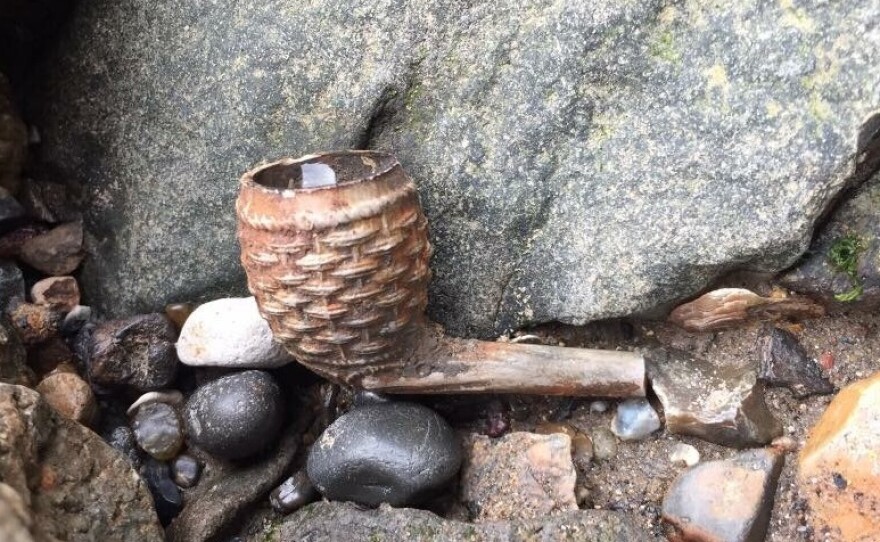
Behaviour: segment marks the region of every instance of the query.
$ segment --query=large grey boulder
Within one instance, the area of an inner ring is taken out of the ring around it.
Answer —
[[[80,3],[64,38],[46,61],[41,93],[34,94],[48,168],[86,187],[89,259],[82,275],[88,302],[112,314],[152,309],[167,301],[242,292],[245,286],[237,257],[233,205],[239,174],[262,160],[344,147],[392,149],[418,184],[436,249],[429,313],[456,334],[486,335],[549,319],[575,323],[657,309],[698,291],[719,275],[735,269],[781,270],[794,262],[806,248],[817,218],[871,157],[864,152],[875,134],[880,98],[880,35],[871,29],[880,16],[879,1],[691,3],[675,7],[662,2],[556,3],[547,1],[321,0],[307,4],[278,0],[193,2],[98,0]]]

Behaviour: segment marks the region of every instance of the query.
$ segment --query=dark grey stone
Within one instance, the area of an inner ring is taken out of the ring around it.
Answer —
[[[830,218],[811,245],[808,253],[794,268],[782,275],[781,283],[791,289],[820,299],[833,310],[862,309],[871,311],[880,307],[880,174],[879,172],[846,199]],[[854,242],[854,275],[852,276],[832,263],[832,251],[846,242]]]
[[[410,403],[386,403],[366,406],[352,410],[340,417],[324,431],[311,449],[307,464],[309,478],[327,499],[352,501],[371,506],[388,503],[396,507],[420,502],[442,487],[457,473],[461,463],[461,450],[453,431],[446,421],[435,412],[425,407]]]
[[[132,423],[132,428],[139,446],[150,455],[159,460],[166,461],[175,457],[183,444],[184,438],[182,424],[176,411],[171,405],[160,402],[154,402],[140,406],[135,413]]]
[[[319,495],[304,469],[297,472],[295,475],[288,478],[279,486],[270,493],[270,504],[275,511],[282,514],[288,514],[297,510],[317,499]]]
[[[180,490],[171,479],[168,464],[149,458],[141,469],[141,473],[153,497],[157,514],[161,523],[166,526],[179,514],[183,506],[183,498]]]
[[[310,505],[291,515],[278,527],[273,527],[277,535],[276,540],[322,542],[345,540],[396,542],[440,542],[457,541],[480,542],[557,542],[563,540],[577,540],[601,542],[646,542],[651,539],[631,517],[621,513],[605,510],[587,510],[569,511],[538,519],[497,522],[470,523],[444,519],[428,511],[415,509],[382,507],[374,510],[363,510],[350,503],[319,502]],[[262,533],[252,541],[262,540]]]
[[[5,233],[10,227],[15,225],[25,214],[24,209],[18,201],[4,189],[0,188],[0,233]]]
[[[278,385],[270,374],[264,371],[250,370],[221,377],[199,387],[187,402],[184,416],[188,436],[192,444],[215,456],[227,459],[241,459],[258,453],[275,441],[284,420],[284,402]]]
[[[141,392],[159,389],[170,385],[176,376],[178,362],[174,346],[176,333],[169,320],[163,314],[153,313],[102,323],[92,331],[82,334],[82,345],[78,345],[77,351],[84,350],[89,379],[96,391],[106,391],[123,387],[132,388]]]
[[[6,260],[0,260],[0,312],[5,312],[8,307],[17,301],[24,301],[26,296],[24,279],[20,268],[13,262]]]
[[[339,148],[382,148],[394,151],[418,185],[435,246],[429,313],[453,333],[489,336],[509,328],[553,320],[576,323],[648,311],[696,293],[720,275],[738,269],[780,270],[792,264],[808,245],[816,219],[850,181],[875,131],[868,120],[880,105],[880,36],[872,30],[880,5],[858,1],[781,3],[757,1],[679,6],[663,2],[555,3],[540,0],[463,3],[452,0],[322,0],[303,6],[280,0],[220,1],[210,5],[165,0],[81,1],[65,34],[47,58],[32,114],[43,128],[45,164],[86,189],[89,258],[83,273],[85,295],[101,310],[119,314],[161,307],[165,302],[245,292],[235,236],[233,204],[240,174],[262,160]]]
[[[180,455],[171,462],[172,475],[175,482],[178,486],[185,488],[190,488],[194,486],[198,483],[202,467],[198,460],[191,456],[187,455]]]
[[[143,453],[139,448],[134,433],[130,427],[124,425],[120,425],[108,430],[106,434],[103,435],[107,443],[122,454],[132,465],[136,469],[140,469],[143,463]]]
[[[793,334],[785,330],[774,327],[764,332],[758,341],[760,360],[759,377],[771,386],[785,387],[792,391],[793,395],[798,398],[802,398],[816,394],[834,394],[835,388],[824,375],[821,368],[807,353]]]

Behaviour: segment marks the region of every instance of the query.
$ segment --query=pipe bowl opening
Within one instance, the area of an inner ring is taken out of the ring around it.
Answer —
[[[278,190],[313,190],[351,184],[368,180],[386,172],[398,163],[391,154],[371,151],[348,151],[315,155],[295,160],[283,160],[263,167],[253,174],[253,180],[256,184],[266,188]]]

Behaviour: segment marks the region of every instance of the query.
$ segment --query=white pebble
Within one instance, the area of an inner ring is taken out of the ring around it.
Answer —
[[[604,401],[593,401],[590,405],[590,412],[595,413],[603,413],[607,411],[608,407],[608,403]]]
[[[613,433],[623,440],[639,440],[646,437],[661,427],[659,416],[647,400],[642,398],[629,399],[618,404],[616,412],[611,424],[611,429]]]
[[[678,442],[673,448],[669,455],[669,460],[674,463],[682,463],[689,467],[696,465],[700,460],[700,454],[696,448],[688,444]]]
[[[182,363],[193,366],[213,366],[233,368],[270,368],[282,366],[294,361],[291,355],[274,339],[268,324],[260,314],[254,297],[246,298],[227,298],[213,301],[199,306],[185,322],[176,346],[179,359]]]

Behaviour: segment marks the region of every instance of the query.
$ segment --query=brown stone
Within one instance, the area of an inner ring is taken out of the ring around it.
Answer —
[[[65,372],[57,372],[46,377],[37,385],[36,389],[53,409],[64,417],[89,426],[94,422],[97,414],[97,405],[95,397],[89,385],[75,373]]]
[[[84,256],[83,247],[83,226],[81,220],[64,224],[26,241],[21,248],[20,259],[27,264],[48,275],[57,276],[70,274],[78,267]]]
[[[175,303],[165,306],[165,315],[171,320],[178,332],[182,329],[184,324],[194,310],[194,306],[189,303]]]
[[[515,432],[495,440],[484,436],[474,436],[466,447],[466,457],[462,477],[462,499],[477,521],[489,521],[543,517],[549,514],[578,509],[574,492],[576,475],[571,455],[571,439],[565,434],[540,435],[522,432]]]
[[[17,228],[1,236],[0,237],[0,258],[16,258],[20,255],[22,246],[30,240],[46,232],[48,228],[42,225],[36,224],[28,224]]]
[[[721,445],[740,448],[767,444],[782,433],[782,426],[772,415],[765,403],[763,386],[752,369],[734,366],[717,365],[706,360],[695,358],[682,351],[654,351],[650,356],[648,373],[652,388],[663,405],[667,429],[670,433],[694,436]]]
[[[816,533],[829,533],[832,540],[844,542],[863,542],[880,539],[880,371],[870,378],[859,381],[841,390],[812,429],[799,458],[798,479],[801,493],[809,504],[809,518]]]
[[[784,461],[784,454],[780,451],[771,448],[750,450],[739,454],[732,459],[703,463],[687,470],[672,484],[663,502],[662,509],[663,518],[673,529],[668,539],[675,542],[763,542],[768,527],[778,480]]]
[[[21,303],[7,310],[7,314],[14,328],[25,345],[32,345],[40,343],[58,335],[59,327],[62,320],[62,314],[50,306],[28,303]]]
[[[75,278],[71,276],[60,276],[43,279],[35,283],[31,289],[31,294],[33,302],[38,304],[49,305],[65,312],[68,312],[78,305],[80,301],[80,288]]]
[[[534,433],[543,435],[547,435],[559,433],[568,435],[572,440],[577,434],[577,430],[570,425],[564,423],[552,422],[541,422],[535,428]]]
[[[30,531],[35,541],[61,540],[79,542],[102,540],[150,542],[164,540],[149,491],[124,457],[91,431],[54,413],[37,392],[20,386],[0,384],[0,479],[18,494],[33,520]]]
[[[673,310],[669,316],[669,321],[689,331],[708,331],[732,327],[752,321],[773,321],[789,319],[815,318],[824,315],[824,308],[808,298],[798,296],[784,297],[780,296],[764,297],[745,289],[733,288],[726,288],[710,292],[690,302],[679,306]]]

